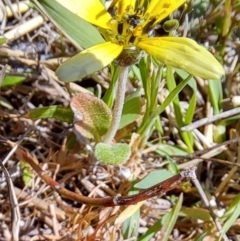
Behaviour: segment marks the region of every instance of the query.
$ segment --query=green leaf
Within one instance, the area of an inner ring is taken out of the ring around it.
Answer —
[[[221,233],[221,234],[218,240],[222,240],[222,236],[230,229],[239,216],[240,214],[240,194],[238,194],[235,198],[231,204],[228,208],[224,215],[223,219],[227,217],[227,219],[222,228]]]
[[[94,154],[98,160],[105,164],[109,164],[113,165],[122,164],[128,159],[131,153],[131,149],[127,144],[123,143],[119,143],[113,146],[108,145],[104,143],[98,143],[95,148]]]
[[[207,233],[211,233],[211,228],[209,228],[207,229],[197,237],[194,241],[201,241],[205,240],[205,237],[209,234]]]
[[[138,66],[139,66],[139,70],[138,71],[135,67],[133,70],[136,76],[141,76],[140,78],[142,81],[143,86],[146,100],[146,107],[144,115],[141,123],[139,127],[138,133],[142,136],[144,136],[145,141],[148,139],[154,124],[159,133],[162,133],[162,129],[159,115],[154,118],[152,118],[151,114],[156,110],[159,91],[159,88],[160,82],[163,78],[162,79],[163,71],[162,64],[161,64],[154,59],[149,56],[146,57],[141,59]],[[152,65],[153,63],[157,70],[158,71],[154,72],[152,71]]]
[[[215,115],[221,113],[222,111],[223,92],[221,80],[216,81],[214,80],[210,80],[208,83],[208,88],[210,100],[213,107],[213,110]],[[219,124],[220,121],[218,121],[216,127],[215,129],[214,127],[214,142],[221,143],[226,140],[226,127],[223,125]]]
[[[219,143],[223,143],[226,139],[227,130],[225,125],[217,124],[219,125],[216,125],[214,129],[213,138],[214,142]]]
[[[155,222],[154,225],[150,226],[148,230],[137,240],[139,241],[147,241],[151,240],[151,239],[161,228],[162,227],[164,222],[167,218],[169,214],[168,212],[166,215],[165,215],[160,219]]]
[[[240,194],[238,194],[231,203],[226,210],[224,214],[220,219],[221,222],[225,222],[228,218],[232,216],[235,211],[236,207],[239,205],[240,201]]]
[[[139,228],[140,214],[140,209],[138,209],[132,216],[124,221],[122,225],[122,231],[124,238],[124,240],[129,239],[132,237],[137,237],[138,235]],[[128,192],[128,195],[133,195],[139,193],[139,191],[137,189],[133,188]]]
[[[212,219],[210,214],[208,210],[201,208],[182,208],[181,213],[182,214],[183,214],[190,218],[193,218],[197,220],[199,219],[204,221],[206,222],[210,222]]]
[[[219,125],[226,126],[227,126],[233,123],[234,122],[239,120],[240,119],[240,115],[236,115],[231,117],[230,117],[226,119],[223,119],[219,121]]]
[[[161,170],[155,170],[151,172],[139,182],[134,185],[135,188],[144,189],[146,189],[150,187],[167,179],[173,176],[173,174],[167,170],[165,169]]]
[[[74,44],[80,48],[87,48],[97,44],[105,42],[104,40],[96,28],[75,14],[70,11],[54,0],[39,0],[34,2],[53,22]]]
[[[176,205],[173,208],[169,214],[166,221],[164,223],[162,229],[161,227],[161,232],[164,233],[164,237],[160,240],[163,241],[168,241],[171,233],[177,220],[179,213],[182,207],[182,205],[183,197],[182,192],[178,200]]]
[[[147,230],[147,232],[142,235],[138,240],[139,241],[149,241],[155,234],[161,230],[162,236],[159,240],[164,241],[165,241],[169,240],[169,236],[172,231],[179,214],[181,207],[182,207],[183,195],[181,194],[176,205],[175,206],[171,211],[172,212],[168,213],[165,215],[160,219],[152,226]]]
[[[48,106],[50,107],[46,107],[36,108],[31,110],[27,113],[26,117],[32,119],[40,119],[53,118],[60,121],[70,123],[74,122],[73,121],[73,114],[71,110],[69,108],[61,106]]]
[[[13,110],[14,109],[10,102],[6,99],[0,96],[0,106],[2,106],[10,110]]]
[[[2,83],[2,87],[12,86],[18,84],[19,84],[25,81],[26,78],[22,76],[5,76]]]
[[[176,96],[173,100],[174,111],[175,117],[180,134],[185,144],[188,148],[188,152],[193,152],[193,138],[191,132],[183,132],[181,131],[181,127],[184,126],[184,118],[180,103],[178,96]],[[173,69],[169,66],[167,66],[167,85],[170,92],[174,90],[177,86],[173,73]]]
[[[126,98],[123,109],[120,124],[118,129],[120,129],[135,121],[139,116],[141,112],[141,109],[143,105],[143,101],[140,96],[140,92],[138,91],[135,92],[127,98]]]
[[[189,106],[186,113],[185,118],[185,125],[192,123],[193,118],[195,113],[197,100],[197,96],[195,91],[194,91],[192,96],[189,102]]]
[[[1,45],[7,42],[7,40],[4,36],[0,36],[0,45]]]
[[[209,80],[208,83],[208,87],[210,99],[211,103],[213,107],[214,113],[215,115],[220,113],[222,108],[221,104],[223,99],[223,93],[221,80]]]
[[[105,94],[103,98],[103,101],[107,104],[110,109],[112,109],[114,101],[116,94],[115,92],[117,83],[118,83],[117,81],[119,77],[119,73],[120,69],[119,67],[114,65],[115,64],[111,64],[111,80],[110,85]]]
[[[67,139],[66,144],[66,149],[69,150],[73,149],[73,148],[78,142],[76,135],[72,132],[73,133],[70,133]]]
[[[142,83],[146,81],[144,80],[143,82],[142,77],[140,72],[140,68],[141,69],[143,68],[139,66],[138,68],[136,65],[132,65],[131,67],[130,74],[132,70],[132,72],[133,76],[141,82],[142,82]],[[142,58],[139,63],[138,65],[141,65],[144,60],[142,59],[144,58]]]
[[[74,126],[76,131],[83,136],[87,138],[95,138],[99,142],[101,137],[106,133],[110,125],[112,117],[111,111],[108,107],[102,100],[91,94],[85,93],[81,93],[76,95],[71,99],[70,106],[74,114],[75,122]]]
[[[23,181],[25,185],[30,186],[31,186],[31,180],[33,179],[34,175],[31,169],[31,167],[27,162],[21,161],[20,162],[20,168],[22,172],[23,175],[22,176]]]
[[[188,108],[186,113],[185,118],[184,124],[186,125],[192,123],[193,117],[195,113],[196,104],[197,98],[197,87],[195,79],[193,77],[189,80],[188,84],[192,89],[193,93],[191,98],[189,102],[189,108]],[[178,69],[175,68],[176,73],[183,79],[187,78],[188,77],[188,73],[185,72],[185,71]]]
[[[180,170],[179,169],[177,164],[170,156],[166,156],[166,160],[168,161],[167,168],[170,172],[174,175],[178,174]]]
[[[156,109],[153,114],[153,116],[157,116],[162,113],[169,104],[175,99],[182,89],[186,86],[192,77],[192,76],[189,75],[186,79],[185,79],[179,84],[174,89],[167,97],[160,107],[156,108]]]
[[[141,125],[141,129],[139,128],[138,132],[140,133],[144,133],[144,131],[149,127],[147,126],[151,126],[151,124],[155,122],[158,117],[165,109],[176,97],[179,93],[188,83],[192,76],[187,76],[189,77],[185,79],[180,83],[174,89],[167,97],[162,104],[162,105],[156,108],[155,109],[151,114],[149,118],[150,118],[150,123],[144,123],[142,127]]]
[[[160,144],[158,144],[158,148],[156,149],[156,153],[157,153],[162,156],[170,156],[175,155],[180,156],[184,156],[188,154],[187,152],[183,150],[179,147],[176,145]],[[153,146],[151,145],[149,144],[149,146]]]

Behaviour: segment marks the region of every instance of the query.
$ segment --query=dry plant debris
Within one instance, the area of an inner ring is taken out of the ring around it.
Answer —
[[[109,86],[110,76],[108,67],[79,82],[66,85],[59,81],[54,72],[61,62],[77,53],[78,49],[46,18],[25,4],[26,1],[0,1],[0,33],[9,41],[0,47],[0,84],[5,76],[22,76],[24,81],[15,85],[2,86],[0,98],[0,157],[2,165],[0,171],[0,241],[17,240],[57,240],[61,241],[88,240],[137,240],[177,204],[177,196],[182,202],[182,209],[168,240],[196,240],[204,231],[209,230],[203,240],[217,240],[220,235],[212,220],[216,220],[223,226],[226,220],[221,219],[224,212],[232,205],[240,190],[240,177],[239,108],[233,108],[239,105],[240,90],[239,86],[240,82],[239,61],[240,31],[239,27],[233,30],[231,36],[219,36],[224,45],[222,50],[226,77],[222,83],[223,95],[222,99],[223,107],[222,112],[214,115],[205,81],[195,77],[197,84],[197,104],[194,117],[196,121],[186,128],[192,128],[194,139],[194,153],[182,156],[173,147],[171,158],[175,160],[180,170],[197,165],[197,176],[210,202],[212,213],[203,205],[197,190],[188,184],[185,188],[176,189],[163,197],[159,198],[155,197],[136,205],[120,207],[94,207],[64,198],[47,185],[17,154],[19,149],[23,148],[36,164],[42,168],[43,172],[69,190],[88,197],[101,197],[121,195],[128,195],[134,177],[140,180],[155,169],[162,169],[168,162],[167,158],[157,154],[159,149],[167,147],[161,142],[156,129],[147,145],[143,147],[138,141],[138,137],[133,134],[129,144],[133,151],[129,160],[123,166],[108,166],[100,163],[80,144],[69,150],[69,141],[73,135],[72,124],[52,118],[35,120],[29,113],[36,108],[58,105],[68,108],[72,92],[88,93],[101,91],[105,92]],[[219,9],[214,9],[211,1],[203,16],[195,17],[192,23],[195,30],[196,39],[212,46],[212,52],[217,51],[213,46],[220,38],[210,29],[215,23],[217,16],[221,16],[225,4],[219,1]],[[174,107],[171,103],[161,117],[163,132],[162,138],[168,146],[183,145],[175,120]],[[124,239],[122,228],[124,221],[140,209],[138,220],[137,238]],[[236,217],[226,235],[222,235],[224,240],[240,240],[240,219]],[[188,103],[192,90],[186,87],[180,97],[181,111],[187,111]],[[163,83],[158,93],[158,103],[162,104],[170,92]],[[162,240],[167,231],[160,228],[151,238],[138,240]],[[115,140],[120,140],[136,127],[130,126],[117,135]],[[139,86],[139,82],[135,79],[128,82],[128,93]],[[224,139],[217,141],[213,138],[217,128],[225,133]],[[239,7],[229,12],[236,22],[240,19]],[[226,118],[231,123],[221,129],[215,122]],[[185,29],[180,27],[179,31],[184,33]],[[229,1],[233,6],[237,1]],[[198,121],[203,122],[199,126]]]

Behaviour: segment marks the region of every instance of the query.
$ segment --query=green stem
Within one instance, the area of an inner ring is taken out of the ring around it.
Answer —
[[[111,143],[118,129],[120,122],[121,119],[124,102],[125,97],[126,87],[128,76],[129,66],[121,66],[120,69],[118,84],[115,102],[112,114],[112,121],[110,127],[103,140],[104,143],[109,144]]]

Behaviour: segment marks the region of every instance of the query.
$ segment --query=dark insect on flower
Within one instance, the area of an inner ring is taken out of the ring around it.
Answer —
[[[138,16],[134,15],[130,15],[128,18],[127,22],[132,26],[135,28],[140,22],[140,18]]]

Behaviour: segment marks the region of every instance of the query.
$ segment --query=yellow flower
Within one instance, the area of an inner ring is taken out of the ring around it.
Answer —
[[[154,30],[159,22],[166,18],[187,0],[113,0],[108,12],[99,0],[89,0],[85,1],[73,0],[69,1],[61,0],[56,0],[61,4],[72,12],[94,25],[98,27],[106,42],[94,46],[83,51],[64,63],[56,72],[61,81],[74,81],[103,68],[115,60],[118,65],[130,65],[136,63],[141,56],[143,51],[159,60],[164,64],[181,69],[193,75],[208,79],[219,79],[225,74],[222,66],[211,53],[191,39],[182,37],[153,37]]]

